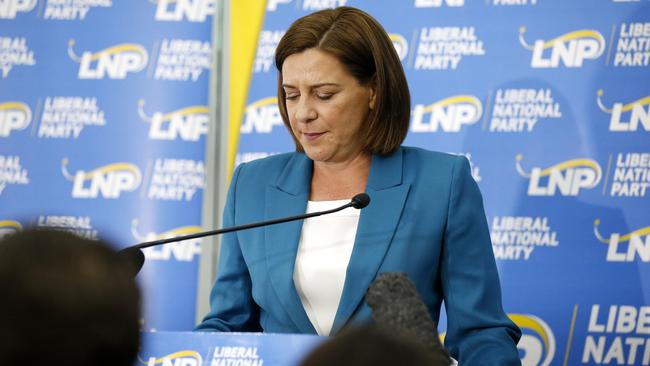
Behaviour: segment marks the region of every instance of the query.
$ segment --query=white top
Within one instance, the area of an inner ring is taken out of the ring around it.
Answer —
[[[359,220],[360,210],[351,207],[344,210],[331,214],[306,219],[303,224],[293,276],[294,283],[304,308],[311,322],[319,335],[329,335],[331,331],[334,320],[339,304],[345,280],[347,267],[351,256]],[[336,208],[350,201],[348,200],[336,200],[334,201],[308,201],[306,212],[308,213]]]

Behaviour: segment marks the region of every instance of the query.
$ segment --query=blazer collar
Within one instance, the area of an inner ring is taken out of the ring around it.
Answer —
[[[275,183],[277,188],[291,195],[299,195],[307,193],[308,194],[310,189],[313,166],[313,162],[303,153],[293,153]]]
[[[276,186],[281,190],[292,195],[308,193],[310,189],[313,166],[313,162],[303,153],[295,153],[291,157],[277,179]],[[381,155],[375,154],[372,156],[370,172],[368,177],[367,186],[375,190],[380,190],[402,184],[402,159],[403,151],[401,147],[394,153],[387,155]]]
[[[367,187],[377,190],[381,190],[399,185],[402,183],[403,155],[403,151],[401,147],[395,152],[388,155],[381,155],[375,154],[372,158],[371,167],[367,183]]]
[[[317,333],[305,311],[294,284],[293,275],[302,226],[302,220],[265,227],[265,246],[267,271],[272,286],[286,313],[300,333]],[[266,191],[265,220],[301,214],[305,212],[309,194],[313,163],[304,153],[296,153],[291,155],[280,174],[276,182],[270,182]]]
[[[401,147],[396,153],[384,156],[374,155],[366,188],[366,192],[371,198],[370,204],[362,210],[360,217],[353,250],[347,269],[345,282],[339,306],[332,329],[332,334],[338,332],[350,319],[363,302],[367,289],[376,276],[383,262],[395,234],[410,187],[402,182],[403,158],[403,151]]]
[[[302,221],[294,221],[265,227],[265,257],[268,276],[276,296],[280,301],[284,310],[300,333],[317,333],[305,311],[293,281],[293,275],[302,226]],[[265,219],[272,219],[281,217],[297,215],[305,212],[308,198],[308,192],[292,194],[273,186],[269,186],[266,191],[265,214]]]

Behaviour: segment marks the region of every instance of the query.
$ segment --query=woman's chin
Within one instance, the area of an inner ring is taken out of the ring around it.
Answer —
[[[312,160],[316,162],[326,162],[330,159],[331,155],[324,153],[326,152],[320,151],[316,151],[309,149],[305,149],[305,154]]]

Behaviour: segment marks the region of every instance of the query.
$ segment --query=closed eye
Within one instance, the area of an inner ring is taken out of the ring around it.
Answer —
[[[317,98],[321,100],[329,100],[334,95],[332,94],[316,94]]]

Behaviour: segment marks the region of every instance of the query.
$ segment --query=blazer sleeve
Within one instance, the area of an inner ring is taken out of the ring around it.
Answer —
[[[211,310],[194,330],[200,331],[247,332],[262,331],[259,322],[259,308],[252,298],[252,288],[250,275],[242,254],[237,233],[226,233],[222,238],[219,259],[218,273],[216,281],[211,291],[210,300]],[[241,164],[234,171],[224,210],[223,221],[223,227],[233,226],[235,222],[236,193],[239,176],[245,164]]]
[[[453,165],[451,185],[442,253],[441,279],[448,324],[445,344],[451,354],[462,366],[483,365],[521,365],[516,345],[521,335],[519,328],[509,320],[502,308],[500,284],[481,196],[478,186],[471,175],[468,161],[463,157],[457,157]]]

